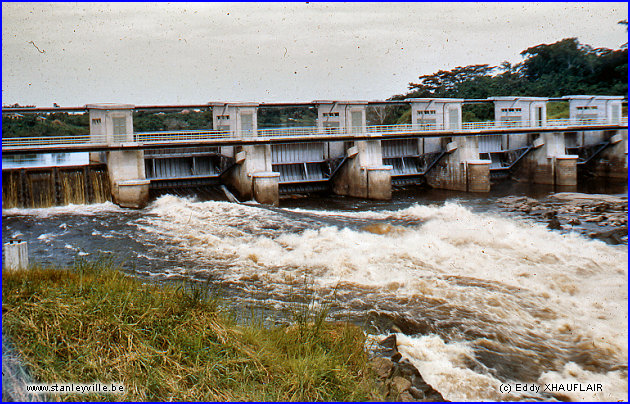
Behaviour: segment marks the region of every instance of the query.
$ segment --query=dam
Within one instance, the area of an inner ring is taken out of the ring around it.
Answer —
[[[627,179],[627,117],[622,116],[623,97],[575,95],[554,99],[538,97],[494,97],[482,100],[412,98],[401,101],[341,101],[323,100],[301,103],[213,102],[193,107],[212,109],[212,130],[133,132],[133,113],[138,110],[183,109],[191,106],[138,106],[127,104],[92,104],[60,110],[89,113],[89,134],[76,136],[3,138],[3,155],[89,152],[89,162],[73,167],[3,168],[3,204],[7,207],[40,207],[58,204],[101,202],[110,199],[121,207],[139,208],[145,206],[152,191],[225,185],[241,200],[255,200],[261,204],[278,205],[281,194],[323,192],[360,198],[386,200],[391,199],[392,185],[427,185],[433,188],[471,192],[489,192],[493,178],[510,178],[520,181],[564,187],[577,186],[579,167],[589,166],[596,175],[604,178]],[[317,110],[316,127],[258,128],[259,109],[306,105]],[[411,109],[411,124],[367,125],[367,107],[388,104],[405,105]],[[495,120],[483,122],[462,122],[463,104],[482,102],[493,104]],[[547,102],[560,100],[569,103],[569,119],[547,119]],[[3,108],[3,114],[56,112],[60,108]]]

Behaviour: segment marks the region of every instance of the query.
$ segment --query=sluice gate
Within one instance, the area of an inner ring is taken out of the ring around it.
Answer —
[[[146,179],[150,180],[150,189],[185,188],[220,184],[219,177],[234,163],[234,159],[221,154],[220,147],[179,147],[181,148],[157,149],[148,149],[144,151],[144,159]]]
[[[2,195],[3,209],[12,208],[38,208],[74,204],[90,204],[111,201],[111,194],[107,168],[103,163],[98,165],[68,166],[34,168],[2,169]]]
[[[443,141],[432,139],[402,139],[398,140],[383,140],[381,143],[383,159],[383,165],[392,166],[391,175],[393,185],[406,185],[423,183],[423,176],[444,156],[445,152],[442,145]]]
[[[292,144],[279,144],[271,146],[272,166],[272,170],[280,174],[278,183],[279,187],[279,192],[283,194],[295,192],[306,192],[323,191],[329,189],[329,182],[335,170],[343,158],[326,158],[329,153],[329,143],[319,142],[312,143]]]
[[[478,136],[478,146],[480,158],[490,161],[490,173],[496,173],[505,172],[510,170],[532,150],[533,146],[533,140],[537,135],[528,134],[526,139],[518,139],[521,141],[515,143],[513,138],[510,146],[510,135],[486,135]]]
[[[577,165],[586,165],[600,157],[606,149],[621,141],[621,137],[614,131],[606,131],[598,132],[586,131],[581,133],[575,132],[568,132],[564,134],[567,153],[578,155]]]

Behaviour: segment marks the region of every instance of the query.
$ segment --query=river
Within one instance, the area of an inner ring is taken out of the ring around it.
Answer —
[[[110,203],[92,205],[3,210],[3,242],[15,237],[28,241],[31,260],[49,264],[70,264],[75,258],[111,255],[124,262],[124,271],[144,279],[162,282],[186,280],[208,281],[239,314],[251,310],[264,313],[268,321],[285,322],[288,310],[305,297],[330,307],[330,318],[353,321],[377,336],[397,331],[400,352],[418,368],[425,380],[450,401],[549,399],[543,392],[500,392],[501,384],[534,383],[541,385],[567,383],[602,384],[601,391],[564,392],[563,396],[576,400],[627,400],[627,245],[610,245],[569,230],[549,230],[544,222],[527,219],[505,210],[497,201],[508,195],[523,195],[545,201],[554,191],[546,187],[507,183],[496,186],[490,194],[479,195],[437,190],[406,190],[395,192],[392,201],[384,202],[329,196],[282,199],[280,208],[168,195],[162,195],[142,210],[124,210]],[[626,197],[626,184],[605,189],[599,184],[582,192],[604,192]]]

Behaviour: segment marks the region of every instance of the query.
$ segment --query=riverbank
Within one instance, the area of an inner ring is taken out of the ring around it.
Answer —
[[[122,383],[125,389],[123,394],[71,394],[47,396],[48,400],[185,401],[378,401],[385,399],[385,393],[370,365],[365,335],[359,327],[345,323],[324,321],[325,312],[298,308],[294,323],[288,326],[267,326],[253,319],[249,325],[237,324],[229,310],[229,302],[221,302],[204,286],[177,287],[147,283],[128,277],[105,262],[78,262],[73,268],[35,268],[19,272],[3,272],[3,329],[22,356],[35,380],[42,383]]]

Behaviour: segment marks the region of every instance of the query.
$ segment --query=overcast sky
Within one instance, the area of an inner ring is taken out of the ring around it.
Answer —
[[[51,106],[55,102],[63,106],[76,106],[97,102],[119,102],[139,105],[198,103],[213,101],[309,101],[317,99],[375,100],[406,92],[408,84],[422,75],[472,64],[499,65],[502,61],[521,62],[520,52],[528,47],[572,37],[592,46],[616,49],[627,40],[626,28],[616,23],[627,18],[628,3],[310,3],[2,3],[2,102]]]

